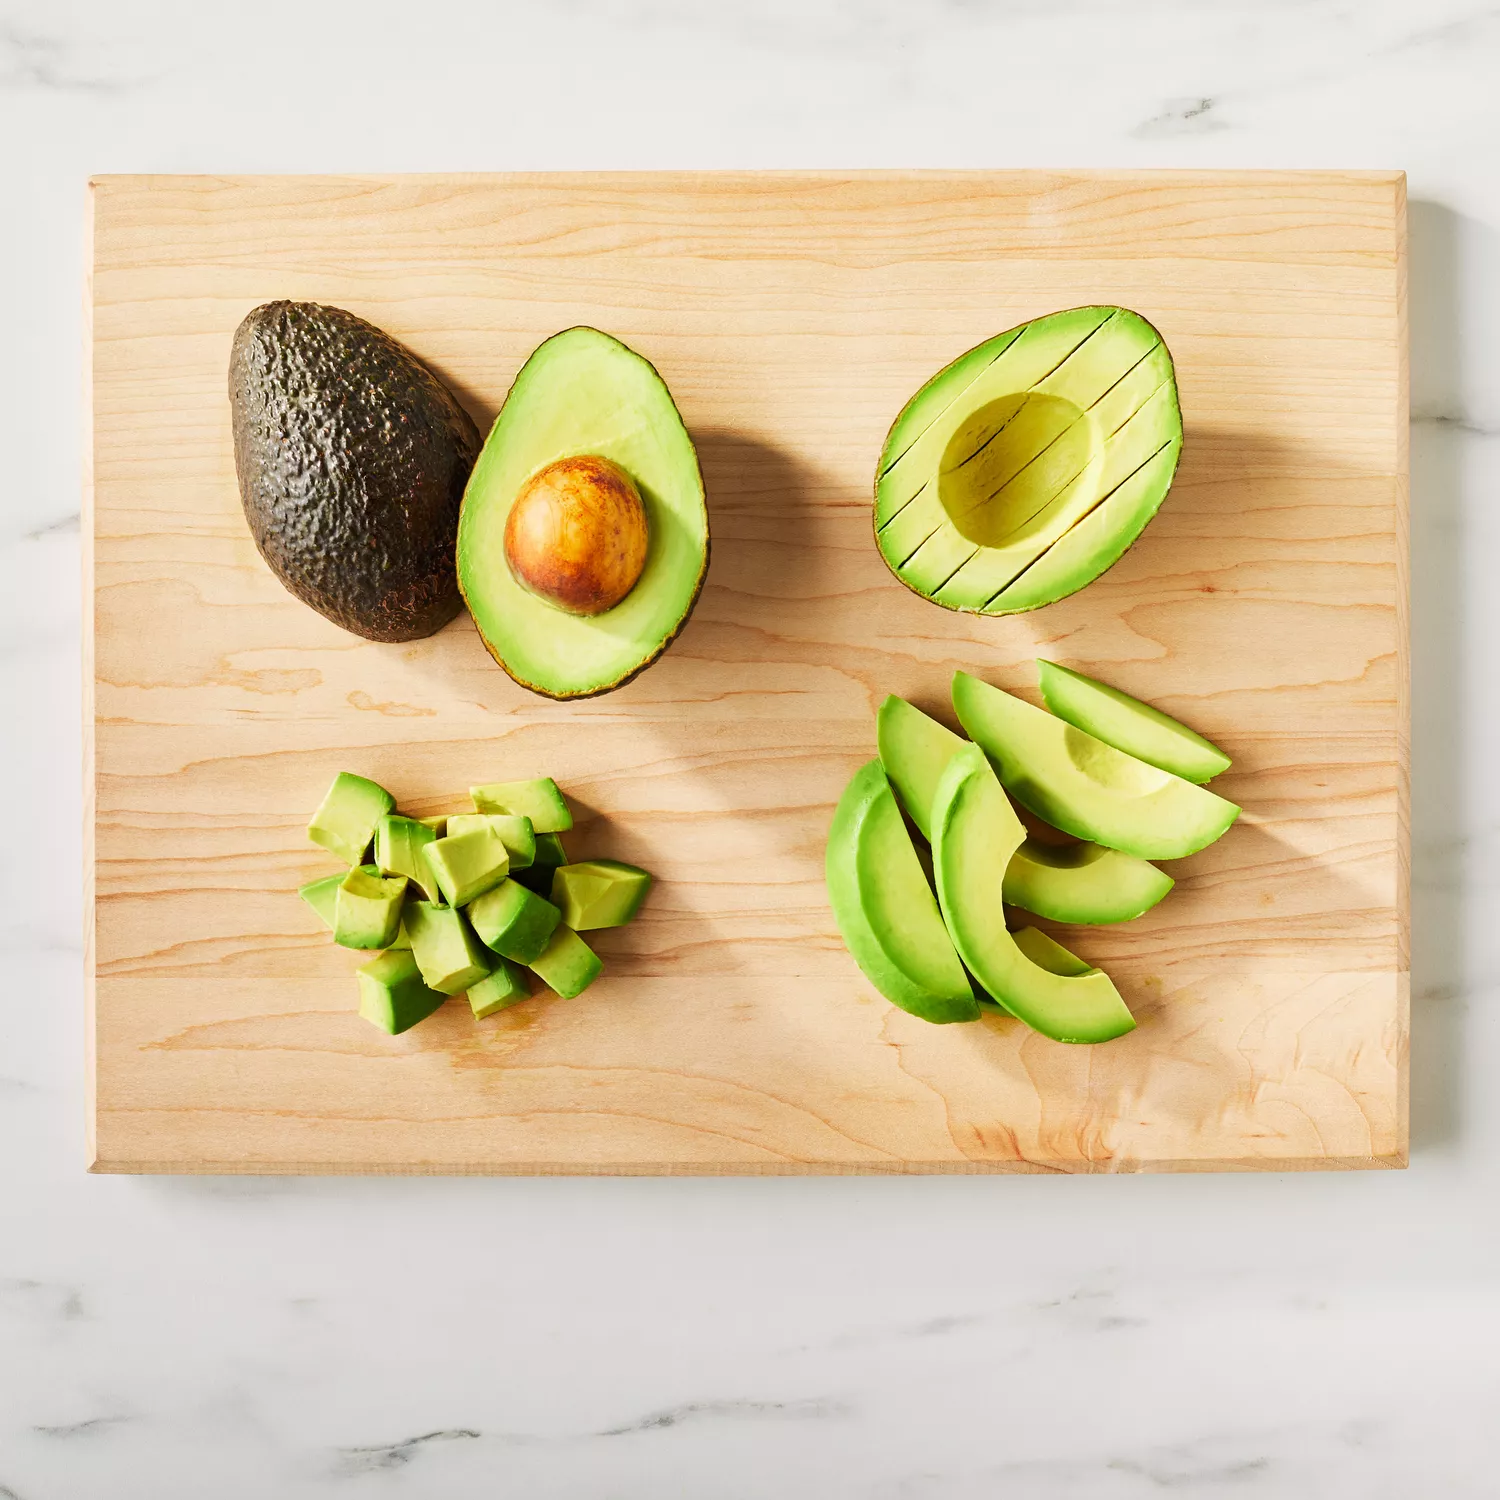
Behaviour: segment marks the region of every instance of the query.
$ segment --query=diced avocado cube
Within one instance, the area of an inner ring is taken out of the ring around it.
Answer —
[[[403,1032],[433,1013],[448,997],[426,986],[413,955],[405,951],[388,951],[356,970],[359,992],[359,1014],[377,1027],[393,1035]]]
[[[475,1019],[482,1019],[527,998],[529,993],[524,968],[501,957],[492,973],[469,988],[468,997]]]
[[[546,948],[529,966],[547,985],[564,998],[573,998],[589,986],[603,969],[602,962],[571,928],[560,924],[555,930]]]
[[[463,913],[452,907],[418,901],[408,904],[405,920],[415,960],[427,985],[445,994],[455,994],[469,989],[490,972],[495,962],[475,937]]]
[[[446,815],[421,818],[416,820],[434,831],[437,837],[441,837],[445,834],[448,820]]]
[[[525,964],[537,958],[545,948],[562,916],[556,906],[515,881],[509,879],[479,897],[467,908],[467,914],[476,933],[485,944],[504,957]]]
[[[557,867],[569,863],[558,833],[535,834],[535,851],[532,865],[518,872],[512,870],[512,878],[543,897],[550,896],[553,870]]]
[[[436,841],[437,832],[420,821],[396,815],[385,815],[377,825],[375,839],[375,862],[382,873],[404,875],[421,889],[427,900],[436,902],[441,900],[438,884],[422,852],[426,846]]]
[[[512,872],[530,866],[534,860],[536,840],[529,818],[518,815],[469,813],[454,815],[448,821],[448,836],[455,836],[487,825],[492,829],[506,847]]]
[[[500,883],[508,874],[509,860],[506,848],[495,831],[487,826],[456,835],[449,835],[425,845],[423,853],[445,901],[451,906],[461,906]]]
[[[337,775],[307,828],[308,838],[329,850],[350,866],[361,865],[379,820],[395,808],[395,799],[374,781],[342,771]]]
[[[476,812],[521,815],[529,818],[536,833],[560,832],[572,828],[572,815],[560,790],[550,777],[524,781],[489,784],[470,788]]]
[[[339,886],[336,895],[334,927],[334,941],[344,947],[363,950],[389,948],[399,933],[402,917],[402,904],[408,882],[404,876],[383,876],[368,866],[349,871]]]
[[[589,930],[624,925],[635,916],[652,883],[652,876],[642,869],[612,860],[593,860],[560,867],[554,871],[550,900],[560,909],[564,921],[575,930]]]
[[[337,892],[345,877],[343,872],[308,883],[298,889],[298,896],[310,906],[330,931],[334,928]]]

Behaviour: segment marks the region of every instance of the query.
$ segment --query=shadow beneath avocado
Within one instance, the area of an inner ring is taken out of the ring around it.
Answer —
[[[1465,792],[1470,777],[1472,719],[1466,703],[1476,645],[1465,633],[1472,602],[1466,597],[1465,559],[1475,525],[1467,512],[1463,466],[1467,424],[1463,378],[1465,348],[1486,345],[1500,329],[1473,326],[1477,308],[1460,305],[1466,268],[1470,287],[1500,276],[1500,243],[1492,233],[1437,203],[1409,204],[1410,361],[1412,421],[1411,473],[1412,893],[1411,1137],[1414,1152],[1458,1141],[1464,1131],[1462,1066],[1471,971],[1466,854],[1472,830]]]
[[[801,607],[820,596],[830,572],[819,553],[835,543],[829,480],[799,458],[758,438],[726,429],[694,432],[708,503],[711,540],[710,567],[699,609],[716,622],[757,631],[763,653],[795,623]]]
[[[427,369],[449,390],[475,423],[482,444],[487,437],[499,410],[500,403],[483,395],[456,376],[444,366],[426,355],[418,356]]]

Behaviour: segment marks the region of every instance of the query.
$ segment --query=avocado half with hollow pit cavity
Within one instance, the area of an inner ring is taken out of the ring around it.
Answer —
[[[457,565],[461,591],[487,649],[511,677],[533,691],[557,699],[588,697],[620,687],[658,658],[685,624],[706,576],[709,548],[707,508],[696,451],[667,388],[653,366],[619,341],[594,329],[578,327],[557,334],[538,347],[520,371],[492,427],[465,491],[458,530]]]
[[[1013,613],[1051,603],[1083,587],[1116,562],[1158,510],[1172,482],[1182,442],[1182,422],[1172,360],[1159,334],[1144,318],[1124,308],[1094,305],[1041,317],[980,344],[938,373],[912,397],[889,432],[876,475],[874,522],[879,550],[896,577],[916,592],[950,609],[991,614]]]

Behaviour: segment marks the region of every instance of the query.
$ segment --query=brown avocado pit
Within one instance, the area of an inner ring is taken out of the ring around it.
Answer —
[[[588,454],[556,460],[534,473],[517,495],[505,524],[504,553],[513,578],[528,591],[568,613],[589,616],[601,614],[617,606],[633,589],[644,569],[649,538],[646,512],[638,489],[628,474],[611,460]]]

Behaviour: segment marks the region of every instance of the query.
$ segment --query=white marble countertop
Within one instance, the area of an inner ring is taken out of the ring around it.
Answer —
[[[1130,1500],[1141,1496],[1492,1497],[1500,1467],[1488,1440],[1500,1378],[1500,1130],[1497,883],[1500,798],[1491,777],[1500,591],[1482,581],[1500,538],[1500,13],[1486,0],[842,0],[559,0],[559,4],[288,0],[233,7],[136,0],[14,0],[0,6],[0,150],[8,201],[0,243],[0,390],[3,769],[15,838],[5,865],[0,1050],[0,1500],[246,1500],[373,1496],[749,1500]],[[78,534],[83,183],[92,172],[900,165],[1362,166],[1408,170],[1411,200],[1415,750],[1413,1149],[1409,1172],[1281,1177],[650,1180],[151,1180],[85,1176],[78,868]]]

